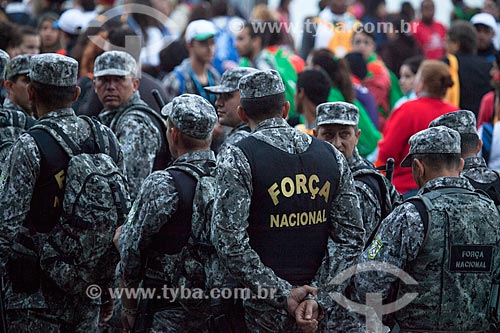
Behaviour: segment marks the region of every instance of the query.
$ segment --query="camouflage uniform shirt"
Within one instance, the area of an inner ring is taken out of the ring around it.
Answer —
[[[233,145],[243,139],[249,136],[251,131],[250,132],[250,128],[247,123],[241,122],[229,132],[223,143],[223,145]]]
[[[115,134],[123,151],[124,160],[127,180],[129,185],[130,194],[132,201],[136,197],[143,181],[152,172],[155,159],[157,154],[161,147],[163,133],[153,124],[149,116],[143,113],[137,114],[126,113],[116,124],[115,129]],[[99,118],[105,125],[110,126],[112,122],[116,117],[120,117],[121,113],[132,105],[137,104],[147,105],[141,99],[137,91],[131,98],[118,109],[110,110],[104,110],[100,113]]]
[[[276,329],[283,329],[286,319],[286,299],[292,287],[289,282],[280,278],[268,267],[263,264],[258,255],[250,246],[247,232],[252,194],[252,174],[249,163],[245,155],[239,147],[230,145],[218,156],[214,210],[212,221],[212,241],[224,265],[237,280],[257,294],[259,286],[276,291],[275,297],[259,301],[249,301],[245,303],[246,312],[257,312],[253,317],[264,315],[272,317],[256,319]],[[322,296],[321,291],[326,291],[327,284],[336,274],[353,265],[363,246],[364,231],[359,210],[359,204],[354,188],[354,183],[347,162],[341,153],[332,146],[337,158],[341,177],[337,195],[333,201],[330,219],[330,236],[325,257],[312,283],[320,287],[319,299],[327,306],[334,306],[327,297]],[[290,154],[299,154],[307,150],[312,141],[311,137],[292,128],[282,118],[272,118],[261,122],[251,134],[255,138]]]
[[[32,136],[26,133],[20,136],[13,146],[4,165],[0,178],[0,273],[4,272],[5,266],[10,256],[12,247],[19,233],[23,233],[34,240],[35,247],[40,248],[45,243],[47,234],[38,233],[34,235],[28,235],[28,229],[22,226],[30,210],[31,200],[40,171],[41,156],[37,145]],[[89,303],[90,299],[86,297],[78,300],[73,296],[61,294],[62,291],[46,290],[42,293],[38,292],[30,295],[20,294],[11,294],[11,290],[7,290],[7,307],[12,308],[68,308],[80,301]],[[78,144],[82,143],[90,136],[90,129],[86,121],[77,117],[72,109],[59,109],[42,116],[39,121],[54,122]],[[123,170],[123,156],[120,150],[118,167]],[[103,131],[109,133],[109,137],[116,140],[109,128],[102,126]],[[115,143],[118,148],[118,142]]]
[[[119,244],[121,259],[118,269],[119,274],[126,286],[137,283],[143,279],[142,273],[148,255],[148,250],[154,236],[171,218],[176,211],[178,205],[179,197],[173,178],[168,171],[157,171],[147,177],[122,229]],[[216,161],[213,151],[194,151],[181,156],[173,162],[173,166],[180,163],[187,163],[200,167],[207,161]],[[164,272],[147,270],[146,274],[151,277],[163,281],[171,281],[171,277],[166,273],[172,273],[177,259],[177,255],[162,255],[159,259]]]
[[[26,113],[26,112],[22,107],[15,103],[10,99],[8,97],[4,99],[3,107],[4,109],[21,111]]]

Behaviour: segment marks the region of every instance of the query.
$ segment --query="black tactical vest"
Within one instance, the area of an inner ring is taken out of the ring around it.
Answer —
[[[272,269],[280,277],[295,285],[309,283],[314,277],[321,263],[326,251],[332,201],[337,191],[340,174],[334,152],[327,144],[314,138],[308,150],[300,154],[290,154],[252,137],[247,137],[236,144],[246,156],[251,167],[253,190],[252,200],[250,211],[248,232],[251,246],[259,255],[263,263]]]

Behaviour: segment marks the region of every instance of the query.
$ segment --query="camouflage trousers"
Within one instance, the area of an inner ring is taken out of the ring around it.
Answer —
[[[175,308],[156,312],[153,317],[152,329],[151,332],[160,333],[167,333],[186,332],[198,333],[208,332],[207,325],[208,313],[205,311],[187,311],[183,308]]]
[[[8,329],[11,332],[41,332],[48,333],[71,332],[97,332],[98,328],[99,306],[94,305],[92,306],[81,306],[77,308],[69,309],[25,309],[7,310],[6,314]]]

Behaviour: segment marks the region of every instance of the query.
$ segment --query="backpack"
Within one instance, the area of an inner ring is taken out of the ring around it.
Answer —
[[[85,116],[80,117],[89,123],[93,135],[81,146],[76,143],[54,122],[40,122],[29,131],[39,147],[42,159],[58,163],[62,169],[61,178],[60,198],[55,194],[54,203],[60,203],[56,213],[51,216],[52,220],[48,220],[34,211],[29,212],[28,226],[38,232],[47,233],[47,239],[39,251],[41,271],[53,281],[62,290],[71,294],[82,294],[90,284],[106,283],[114,279],[114,268],[119,260],[119,255],[112,242],[115,230],[125,221],[130,205],[126,179],[115,163],[118,159],[119,148],[111,137],[107,148],[104,138],[105,133],[98,122]],[[45,196],[52,197],[54,193],[49,192]],[[37,183],[43,190],[45,185]],[[59,178],[53,173],[51,178]]]
[[[186,245],[182,249],[180,253],[180,259],[173,275],[172,287],[198,288],[205,289],[207,277],[206,264],[210,255],[216,252],[210,241],[210,224],[215,196],[215,162],[207,162],[211,171],[207,173],[192,165],[188,164],[178,164],[166,169],[173,176],[175,185],[180,197],[179,203],[179,207],[191,204],[185,201],[186,195],[182,194],[192,192],[193,194],[187,194],[187,198],[192,197],[192,219],[190,235]],[[191,184],[191,191],[185,187],[186,182],[180,174],[193,178],[196,182]]]
[[[214,58],[212,64],[221,75],[226,71],[224,64],[227,61],[231,61],[237,64],[239,60],[239,55],[237,50],[235,46],[235,39],[233,34],[230,29],[231,18],[226,18],[224,27],[218,29],[217,34],[215,38],[215,53]]]
[[[109,126],[114,133],[116,133],[116,129],[119,122],[125,115],[130,114],[141,116],[145,114],[151,121],[155,127],[159,130],[161,138],[161,143],[159,152],[156,154],[154,162],[152,171],[161,170],[165,169],[171,160],[171,155],[166,137],[167,125],[165,120],[155,111],[148,106],[143,104],[133,104],[124,110],[119,116],[114,118],[111,122]]]
[[[35,120],[24,113],[20,111],[14,110],[9,110],[0,108],[0,162],[3,162],[6,158],[9,151],[11,147],[20,135],[34,125]]]
[[[365,244],[367,248],[372,242],[381,223],[394,209],[400,203],[401,199],[395,190],[391,191],[388,189],[393,186],[388,179],[374,169],[364,168],[351,170],[354,179],[362,182],[368,186],[372,190],[381,206],[381,217]]]

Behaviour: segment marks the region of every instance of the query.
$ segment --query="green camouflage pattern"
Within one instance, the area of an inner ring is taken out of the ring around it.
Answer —
[[[107,51],[97,57],[94,62],[94,77],[108,76],[124,76],[131,75],[135,77],[137,74],[137,64],[135,60],[129,53],[122,51]]]
[[[238,87],[240,91],[240,99],[251,99],[269,96],[284,93],[285,91],[285,87],[280,75],[276,70],[267,70],[265,71],[258,71],[244,76],[240,79]]]

